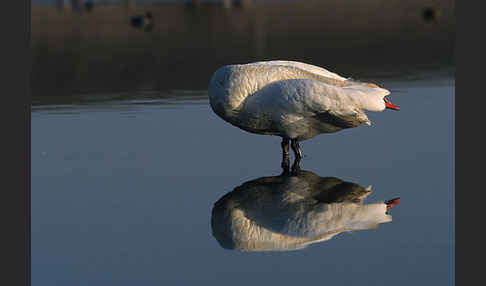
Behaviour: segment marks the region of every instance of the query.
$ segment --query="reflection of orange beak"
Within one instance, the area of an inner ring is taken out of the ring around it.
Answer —
[[[398,197],[399,198],[390,199],[392,200],[385,201],[385,204],[390,207],[397,205],[400,203],[400,198]]]
[[[397,111],[401,109],[397,106],[393,104],[384,97],[385,105],[386,108],[390,109],[397,110]]]
[[[387,215],[389,211],[391,207],[392,207],[399,204],[400,202],[400,198],[398,197],[384,202],[386,205],[386,213]]]

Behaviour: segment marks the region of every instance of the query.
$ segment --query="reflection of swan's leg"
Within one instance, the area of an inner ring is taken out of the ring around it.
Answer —
[[[285,138],[282,138],[282,142],[281,142],[283,158],[282,159],[282,165],[281,165],[284,170],[284,171],[289,168],[290,164],[289,153],[289,139]]]
[[[294,172],[300,171],[301,167],[301,160],[302,162],[301,158],[296,157],[292,166],[292,172],[293,172],[296,173]]]
[[[294,163],[292,166],[292,171],[294,172],[300,170],[301,166],[302,152],[301,150],[298,142],[297,139],[292,139],[291,142],[291,147],[295,154],[295,158]]]
[[[288,159],[285,163],[285,161],[282,162],[282,171],[281,176],[288,176],[290,173],[290,167]]]

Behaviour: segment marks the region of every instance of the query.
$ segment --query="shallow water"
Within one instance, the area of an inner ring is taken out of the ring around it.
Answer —
[[[367,75],[381,85],[391,90],[390,100],[402,109],[398,112],[368,113],[372,125],[319,136],[301,143],[304,155],[302,169],[321,177],[334,177],[365,187],[372,184],[372,191],[362,204],[372,204],[400,196],[401,203],[390,210],[392,221],[380,224],[377,228],[340,233],[328,240],[314,243],[301,249],[289,251],[243,251],[224,248],[213,235],[211,220],[214,203],[243,183],[260,178],[280,175],[280,138],[250,134],[225,123],[211,111],[205,91],[142,91],[129,95],[105,94],[102,101],[92,94],[64,99],[61,103],[43,98],[32,106],[32,164],[32,285],[262,285],[286,285],[322,283],[336,285],[451,285],[453,281],[453,180],[454,72],[440,70],[413,74],[388,73]]]

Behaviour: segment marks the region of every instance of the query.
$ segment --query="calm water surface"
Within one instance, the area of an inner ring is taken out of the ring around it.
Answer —
[[[286,249],[258,251],[235,250],[221,244],[213,234],[212,221],[214,203],[245,183],[280,175],[280,138],[250,134],[235,128],[217,117],[209,107],[206,91],[174,91],[169,94],[155,91],[142,91],[122,96],[106,94],[103,101],[76,98],[59,104],[37,102],[32,108],[32,285],[297,285],[323,284],[338,285],[453,285],[453,192],[454,74],[446,72],[433,73],[368,75],[376,82],[393,91],[389,99],[402,110],[368,114],[373,125],[318,136],[301,144],[304,155],[302,169],[317,178],[332,177],[364,187],[372,184],[372,191],[362,202],[367,205],[398,197],[402,202],[390,210],[391,220],[374,228],[338,233],[329,239],[292,250]],[[284,186],[297,192],[314,188],[304,180]],[[271,214],[274,209],[269,206],[258,210]],[[282,214],[280,228],[290,219]]]

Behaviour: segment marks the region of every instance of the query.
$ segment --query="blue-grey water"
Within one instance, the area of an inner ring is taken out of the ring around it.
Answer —
[[[372,125],[321,135],[301,143],[304,155],[302,169],[323,177],[334,177],[363,186],[373,185],[372,192],[363,202],[367,204],[400,197],[400,204],[391,209],[392,220],[373,229],[341,233],[326,241],[314,243],[303,249],[288,251],[242,251],[223,248],[212,234],[211,221],[213,203],[242,184],[260,178],[280,175],[280,138],[247,133],[234,127],[217,117],[209,107],[206,90],[163,92],[145,89],[113,100],[99,101],[100,95],[87,94],[69,102],[32,105],[31,129],[32,285],[323,285],[453,285],[454,176],[454,72],[440,70],[406,74],[388,73],[363,75],[391,91],[390,99],[401,111],[368,112]],[[116,98],[117,94],[104,94],[105,98]]]

